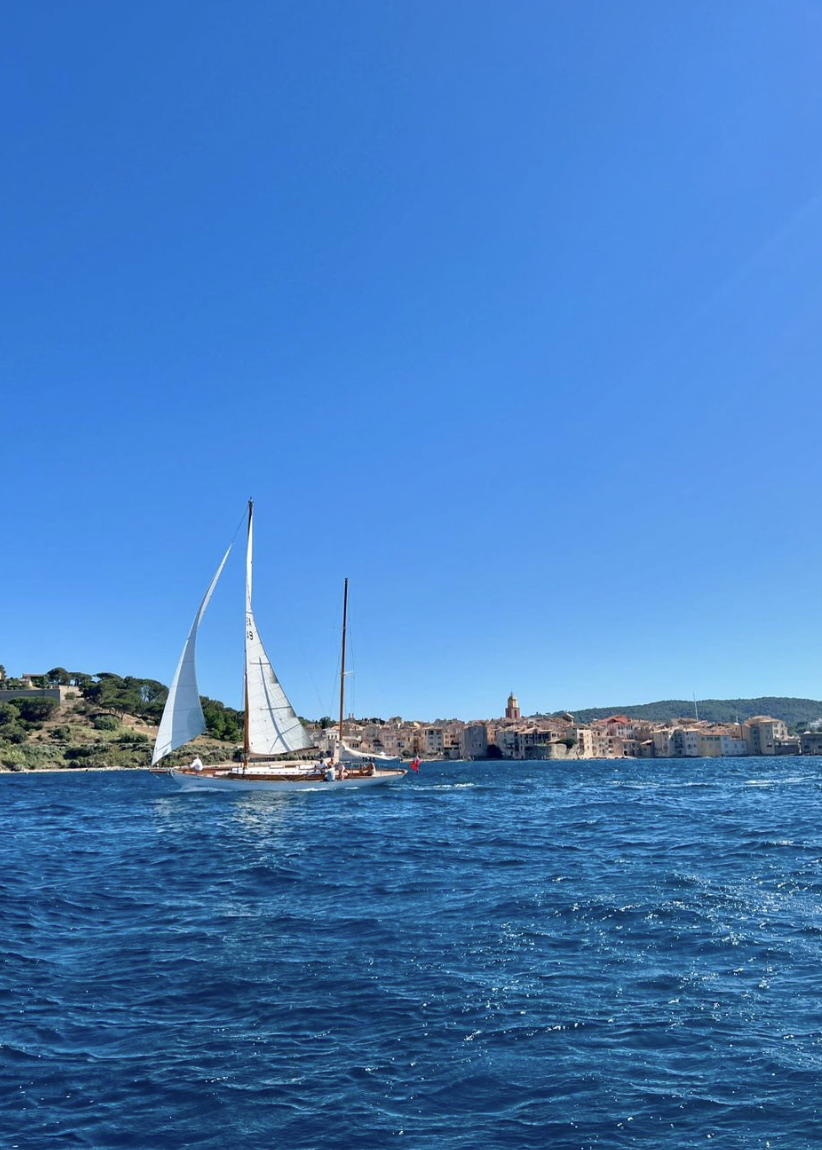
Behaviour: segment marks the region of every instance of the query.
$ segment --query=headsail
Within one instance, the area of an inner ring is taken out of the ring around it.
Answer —
[[[251,754],[270,755],[293,752],[313,747],[313,741],[298,719],[269,661],[258,632],[252,609],[252,557],[253,543],[252,504],[249,504],[246,587],[246,626],[245,649],[247,707],[246,747]]]
[[[200,701],[196,676],[195,655],[197,632],[231,549],[230,544],[207,590],[194,620],[179,661],[169,692],[161,720],[152,758],[152,766],[174,749],[183,745],[205,731],[206,726]]]

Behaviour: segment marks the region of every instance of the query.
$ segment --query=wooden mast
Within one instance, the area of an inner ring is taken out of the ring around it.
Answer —
[[[248,690],[248,665],[246,656],[244,660],[244,732],[243,755],[243,773],[245,773],[248,764],[250,753],[249,695]],[[246,598],[247,598],[246,611],[248,611],[249,604],[248,585],[248,569],[251,557],[248,553],[248,545],[251,535],[253,507],[253,499],[249,498],[248,505],[247,553]],[[246,615],[246,631],[248,628],[248,619]]]
[[[347,614],[348,582],[348,578],[345,577],[341,652],[340,700],[339,730],[338,759],[342,756],[344,718],[344,687]]]

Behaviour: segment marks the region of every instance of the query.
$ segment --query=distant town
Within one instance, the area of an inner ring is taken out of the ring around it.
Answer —
[[[786,722],[763,714],[738,723],[722,724],[687,718],[665,723],[636,720],[622,713],[580,724],[569,713],[551,717],[522,717],[517,697],[512,693],[508,698],[503,718],[465,722],[451,720],[427,725],[395,718],[384,721],[345,720],[344,739],[348,746],[375,750],[402,758],[418,755],[423,759],[472,759],[493,758],[526,760],[559,759],[680,758],[775,755],[822,754],[822,731],[810,731],[790,736]],[[336,726],[327,732],[331,742],[336,736]]]

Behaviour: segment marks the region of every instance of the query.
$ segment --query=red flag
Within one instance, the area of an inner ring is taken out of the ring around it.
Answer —
[[[418,755],[410,762],[410,768],[416,772],[419,772],[420,759]]]

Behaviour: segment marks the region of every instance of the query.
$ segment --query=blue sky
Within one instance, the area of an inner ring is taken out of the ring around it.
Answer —
[[[350,576],[355,711],[423,718],[499,714],[512,687],[526,712],[686,696],[822,695],[822,537],[818,528],[822,273],[822,6],[816,3],[424,2],[194,3],[10,5],[0,52],[4,126],[0,442],[3,471],[3,560],[0,566],[0,659],[11,674],[62,666],[170,679],[189,621],[251,494],[256,500],[255,611],[269,654],[300,714],[333,712],[342,577]],[[200,691],[240,705],[242,653],[242,561],[231,561],[201,631]]]

